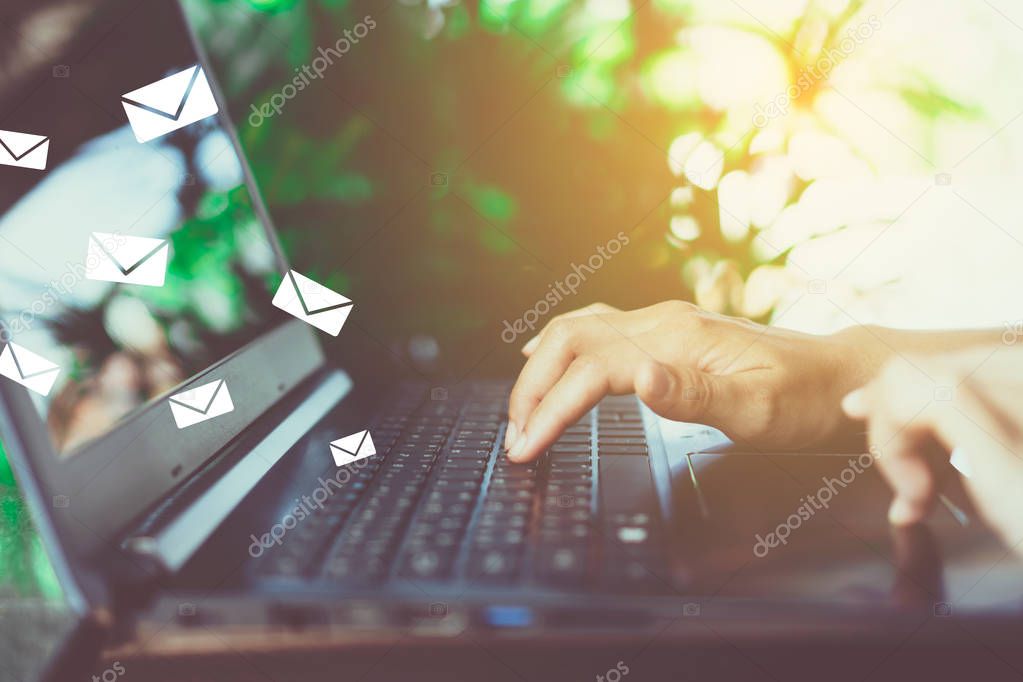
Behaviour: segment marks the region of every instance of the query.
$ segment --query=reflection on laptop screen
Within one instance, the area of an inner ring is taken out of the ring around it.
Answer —
[[[275,252],[252,207],[239,160],[174,0],[157,0],[138,12],[136,2],[94,2],[83,21],[68,18],[67,40],[46,70],[19,81],[6,81],[0,133],[0,373],[26,387],[47,424],[56,450],[62,454],[102,435],[133,411],[248,343],[276,320],[268,293],[280,282]],[[41,14],[49,1],[34,2]]]

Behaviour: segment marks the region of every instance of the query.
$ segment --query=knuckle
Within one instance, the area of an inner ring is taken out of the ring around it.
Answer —
[[[684,315],[701,310],[693,304],[682,300],[669,300],[660,304],[661,309],[667,314],[676,315]]]
[[[577,358],[572,362],[575,371],[585,375],[591,375],[603,372],[605,369],[605,361],[598,356],[594,355],[585,355]]]
[[[571,346],[574,342],[578,334],[578,321],[571,319],[562,318],[552,321],[548,334],[552,343],[561,346]]]
[[[710,323],[710,318],[700,310],[694,310],[678,316],[674,318],[675,324],[679,325],[685,330],[691,332],[699,332],[705,330]]]

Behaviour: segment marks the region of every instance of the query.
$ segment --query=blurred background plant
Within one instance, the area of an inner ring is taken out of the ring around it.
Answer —
[[[596,243],[603,215],[631,216],[618,227],[631,228],[662,197],[644,221],[639,264],[647,284],[633,302],[612,291],[614,302],[640,304],[668,296],[693,299],[709,309],[766,320],[792,292],[805,292],[813,275],[788,259],[794,247],[848,226],[834,202],[841,188],[887,174],[934,174],[942,141],[955,126],[988,120],[983,106],[940,75],[941,63],[921,61],[913,50],[892,54],[892,39],[878,45],[892,3],[845,0],[710,2],[695,0],[473,0],[404,0],[375,7],[338,0],[247,0],[201,0],[190,0],[189,5],[229,79],[231,93],[241,106],[266,100],[292,72],[315,58],[318,48],[370,10],[391,27],[353,52],[351,68],[290,111],[258,128],[242,125],[243,138],[295,259],[324,267],[321,247],[368,213],[367,204],[400,198],[400,182],[391,174],[394,162],[373,139],[380,134],[425,172],[460,166],[450,183],[435,187],[421,215],[423,231],[403,235],[418,261],[402,271],[460,291],[482,276],[466,264],[510,257],[523,245],[548,262],[561,262],[556,238],[538,236],[529,227],[567,217],[539,182],[566,187],[557,162],[547,171],[534,164],[526,175],[508,171],[521,166],[529,154],[502,147],[489,156],[471,148],[478,117],[490,113],[479,100],[493,95],[529,108],[547,130],[531,129],[533,146],[544,154],[577,158],[587,179],[575,186],[589,204],[563,228],[584,243]],[[435,302],[421,306],[425,321],[449,317],[466,332],[484,323]],[[453,191],[486,223],[474,232],[459,224],[458,202],[445,201]],[[532,85],[552,82],[527,99],[503,96],[524,79]],[[480,90],[473,70],[485,69],[497,88]],[[654,148],[663,162],[657,170],[636,160]],[[335,285],[360,287],[350,271],[335,272]],[[401,93],[401,122],[384,90]],[[603,166],[616,160],[626,173],[608,173]],[[515,110],[511,107],[490,121],[492,128]],[[556,131],[557,146],[546,147],[547,131]],[[459,263],[451,258],[452,242],[459,248]]]

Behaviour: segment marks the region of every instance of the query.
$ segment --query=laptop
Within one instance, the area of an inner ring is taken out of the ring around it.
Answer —
[[[842,478],[849,457],[722,454],[728,439],[701,425],[664,424],[632,396],[607,397],[533,464],[513,465],[503,455],[509,379],[466,380],[453,385],[359,377],[359,357],[334,367],[324,348],[358,329],[359,310],[329,273],[299,273],[291,268],[247,162],[215,74],[174,0],[153,0],[143,12],[126,2],[99,2],[80,17],[65,65],[18,89],[3,123],[0,282],[4,357],[0,361],[1,437],[70,607],[98,636],[76,634],[74,643],[110,656],[297,650],[479,642],[571,647],[628,643],[635,658],[651,647],[690,641],[725,649],[747,642],[858,636],[875,643],[945,613],[951,587],[994,572],[953,607],[986,623],[1011,619],[1010,595],[1023,595],[1009,563],[972,563],[945,574],[936,536],[970,558],[998,551],[993,536],[950,515],[906,539],[892,538],[883,520],[884,485],[872,470],[840,495],[841,505],[780,537],[776,528],[818,478]],[[961,493],[957,510],[973,515]]]

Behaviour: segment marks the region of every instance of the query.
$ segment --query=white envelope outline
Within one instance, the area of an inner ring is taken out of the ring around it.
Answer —
[[[331,452],[335,463],[338,467],[347,465],[359,460],[367,458],[376,454],[376,449],[369,431],[365,430],[343,437],[330,443]]]
[[[122,96],[122,103],[135,136],[139,143],[144,143],[219,113],[219,109],[204,71],[199,64],[130,92]]]
[[[4,165],[37,170],[45,170],[46,166],[50,141],[49,137],[38,135],[4,130],[0,130],[0,165]]]
[[[284,279],[273,299],[273,305],[317,328],[333,336],[338,336],[354,305],[351,300],[292,270]]]
[[[55,383],[60,370],[59,366],[17,344],[9,343],[0,354],[0,375],[12,380],[19,384],[44,396],[49,394]]]
[[[169,402],[175,422],[180,430],[215,418],[231,412],[235,409],[227,384],[225,380],[217,380],[170,397]]]
[[[169,250],[168,240],[139,237],[130,237],[99,232],[90,234],[86,264],[86,279],[149,286],[163,286],[165,281]]]

